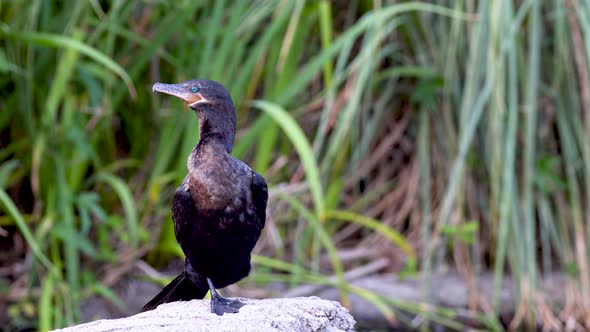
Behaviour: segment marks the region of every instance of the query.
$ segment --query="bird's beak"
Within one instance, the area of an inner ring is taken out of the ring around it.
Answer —
[[[192,106],[196,104],[205,100],[200,93],[191,93],[182,83],[176,84],[168,84],[156,82],[151,89],[155,92],[159,92],[171,95],[181,99],[185,101],[188,106]]]

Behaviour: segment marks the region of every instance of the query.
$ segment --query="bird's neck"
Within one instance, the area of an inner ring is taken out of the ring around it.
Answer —
[[[204,146],[217,145],[221,144],[227,153],[231,153],[232,150],[235,132],[235,119],[232,121],[219,121],[219,119],[211,119],[204,117],[200,117],[200,136],[198,145]]]
[[[200,130],[200,135],[198,144],[196,145],[188,159],[188,167],[189,171],[197,166],[201,161],[208,160],[215,160],[221,157],[225,154],[230,154],[232,150],[236,124],[235,112],[232,105],[229,105],[229,108],[207,108],[211,105],[201,105],[202,108],[196,112],[199,118]]]
[[[229,154],[221,138],[217,134],[211,133],[205,134],[201,133],[199,141],[197,145],[193,149],[187,160],[187,167],[189,171],[189,174],[207,164],[222,159]]]

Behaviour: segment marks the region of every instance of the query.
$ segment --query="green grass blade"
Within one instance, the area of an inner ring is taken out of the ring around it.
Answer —
[[[305,135],[297,123],[284,109],[277,105],[266,101],[257,100],[252,103],[253,106],[260,109],[270,116],[283,130],[294,146],[301,160],[307,179],[313,199],[316,216],[320,221],[324,221],[324,198],[319,169],[316,162],[310,145]]]
[[[36,257],[50,272],[55,273],[57,272],[56,268],[53,265],[48,258],[41,249],[39,242],[35,238],[31,232],[24,219],[21,213],[20,213],[12,200],[3,189],[0,189],[0,201],[6,213],[13,218],[19,230],[30,247]]]
[[[321,244],[325,247],[329,257],[337,279],[341,294],[341,300],[344,306],[350,307],[350,303],[347,294],[344,290],[345,286],[344,271],[342,264],[338,256],[337,251],[328,233],[325,229],[320,219],[316,216],[309,212],[301,202],[292,196],[288,196],[283,194],[279,194],[281,198],[287,202],[305,218],[308,224],[312,226],[321,242]]]
[[[137,212],[133,198],[129,188],[122,180],[122,179],[112,174],[103,172],[97,174],[95,178],[97,182],[103,182],[109,185],[113,189],[120,199],[125,212],[128,229],[128,235],[130,240],[130,244],[134,247],[136,247],[138,243],[138,231],[139,227],[138,223]]]
[[[45,279],[42,286],[40,299],[38,304],[39,316],[39,325],[38,323],[39,331],[45,332],[51,330],[54,326],[53,319],[54,319],[53,315],[58,312],[52,304],[53,293],[56,291],[55,286],[55,281],[54,276],[50,274]]]
[[[89,57],[95,61],[103,65],[119,76],[125,83],[131,96],[135,98],[136,94],[136,90],[132,81],[124,69],[110,58],[98,50],[75,39],[63,36],[48,33],[34,32],[22,32],[9,30],[5,28],[1,30],[3,34],[10,38],[37,45],[42,46],[73,49]]]

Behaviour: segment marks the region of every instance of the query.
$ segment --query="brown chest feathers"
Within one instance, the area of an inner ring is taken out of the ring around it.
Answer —
[[[252,172],[250,168],[242,162],[235,159],[225,152],[214,146],[201,146],[198,151],[190,156],[188,160],[188,174],[187,178],[193,199],[198,208],[204,210],[226,210],[226,212],[247,208],[251,201],[251,193],[250,186],[252,179]]]

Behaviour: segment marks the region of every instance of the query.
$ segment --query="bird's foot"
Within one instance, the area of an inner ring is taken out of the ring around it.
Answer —
[[[237,313],[241,307],[246,304],[237,300],[233,300],[227,299],[218,295],[212,297],[211,302],[211,312],[218,315],[222,315],[226,313]]]

